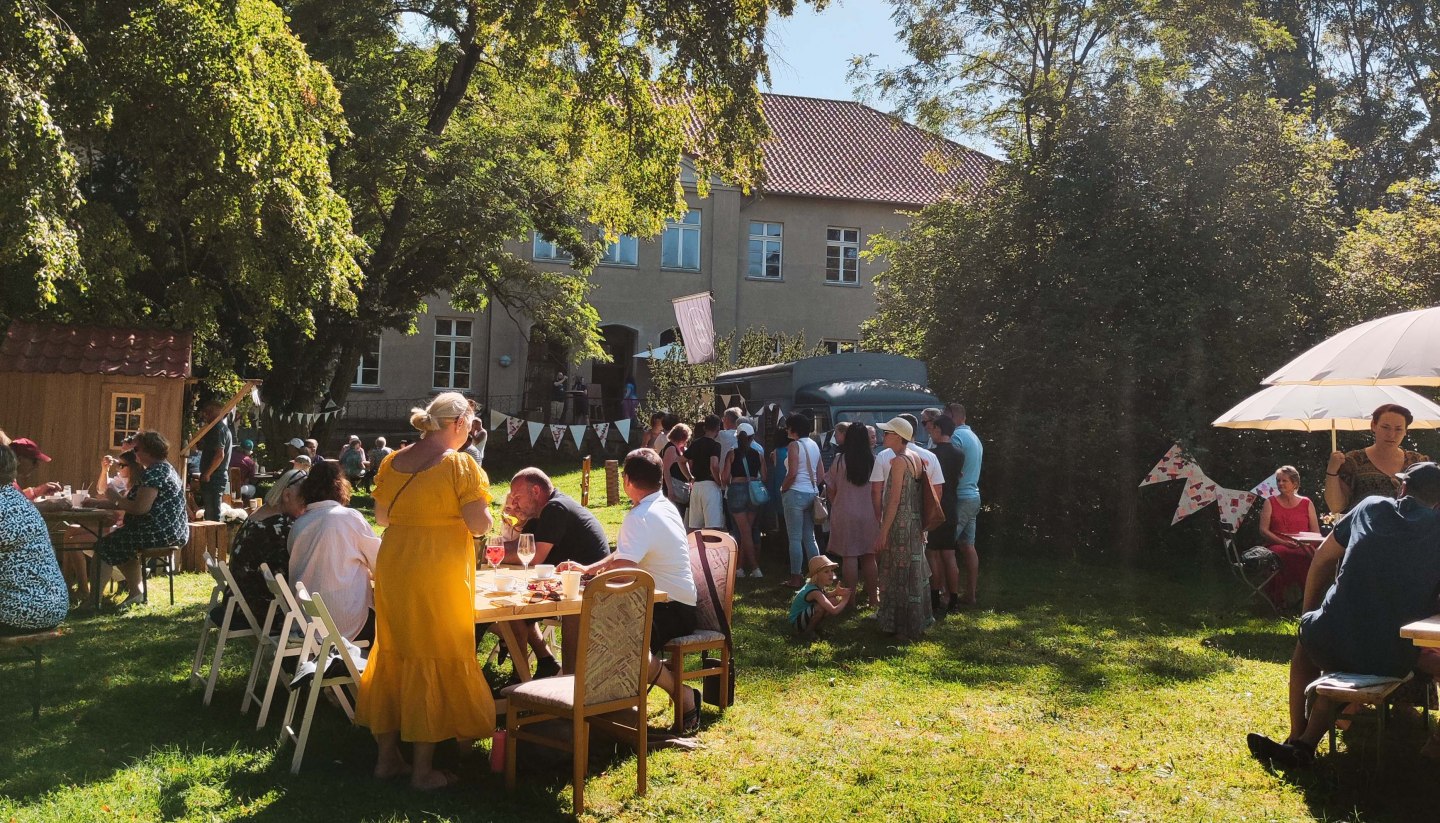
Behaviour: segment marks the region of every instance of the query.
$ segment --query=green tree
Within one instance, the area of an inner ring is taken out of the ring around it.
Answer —
[[[1077,107],[1044,166],[1009,166],[999,171],[990,192],[978,204],[942,203],[926,208],[906,231],[879,241],[891,267],[876,282],[880,311],[866,329],[866,344],[925,358],[937,393],[966,401],[975,425],[989,440],[983,487],[1008,533],[1023,540],[1134,551],[1138,544],[1136,483],[1169,442],[1179,438],[1243,478],[1262,476],[1274,457],[1250,440],[1209,434],[1207,421],[1255,389],[1258,380],[1297,346],[1318,336],[1335,226],[1328,175],[1339,150],[1304,119],[1253,95],[1230,100],[1208,93],[1184,95],[1162,84],[1114,84]]]
[[[666,357],[650,362],[650,388],[638,410],[638,419],[645,422],[653,413],[672,413],[685,422],[693,422],[714,411],[716,399],[711,391],[702,387],[713,382],[717,375],[728,370],[782,363],[825,354],[823,347],[807,344],[804,334],[771,333],[765,327],[751,327],[716,340],[716,358],[712,362],[691,365],[687,362],[682,349],[678,347],[670,349]]]
[[[1337,329],[1387,314],[1440,305],[1440,258],[1435,254],[1440,245],[1440,188],[1428,181],[1408,181],[1392,187],[1387,207],[1361,211],[1357,224],[1345,234],[1336,252],[1334,266],[1338,274],[1328,307]]]

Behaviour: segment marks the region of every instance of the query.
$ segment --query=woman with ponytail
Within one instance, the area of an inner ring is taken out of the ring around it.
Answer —
[[[455,737],[463,746],[494,731],[494,702],[475,655],[473,613],[475,556],[472,536],[486,533],[491,525],[489,480],[471,456],[459,450],[467,441],[474,414],[473,404],[459,393],[449,392],[438,395],[425,409],[412,409],[411,424],[423,439],[386,457],[376,473],[374,492],[376,522],[386,527],[375,567],[376,638],[361,683],[355,721],[370,728],[380,749],[374,773],[380,780],[408,774],[411,787],[428,791],[453,784],[457,776],[433,768],[434,744]],[[413,764],[404,760],[399,741],[413,742]]]

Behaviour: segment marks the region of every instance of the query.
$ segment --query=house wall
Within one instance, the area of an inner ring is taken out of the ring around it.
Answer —
[[[77,374],[0,373],[0,425],[11,438],[29,437],[53,460],[41,465],[27,485],[52,481],[94,491],[102,454],[119,454],[109,445],[111,395],[115,393],[142,395],[143,427],[161,432],[171,444],[171,462],[179,466],[183,414],[184,380],[177,379]]]
[[[894,204],[778,195],[746,196],[734,188],[716,185],[704,199],[687,186],[687,202],[702,213],[700,271],[662,269],[660,238],[639,241],[637,266],[599,265],[593,270],[590,300],[600,315],[602,326],[615,324],[635,331],[637,353],[659,343],[661,334],[675,325],[671,299],[708,290],[714,294],[713,321],[718,336],[761,325],[773,332],[803,333],[812,344],[824,339],[858,341],[861,324],[875,312],[873,277],[884,270],[885,261],[861,259],[858,284],[842,285],[825,282],[827,227],[859,228],[862,252],[877,232],[904,228],[910,219]],[[442,294],[426,300],[428,311],[417,319],[418,334],[385,333],[381,342],[380,388],[352,390],[351,417],[371,417],[373,411],[403,421],[401,403],[372,402],[395,398],[420,399],[432,394],[433,321],[439,316],[473,319],[471,393],[478,398],[490,397],[498,410],[543,419],[543,399],[526,393],[530,322],[503,311],[472,313],[456,311]],[[747,278],[749,224],[751,220],[783,223],[782,276],[778,281]],[[648,378],[644,362],[633,359],[626,367],[635,375],[643,393]],[[532,258],[532,243],[516,241],[511,248],[518,256]],[[564,263],[535,261],[538,267],[565,271]],[[566,371],[591,376],[591,363]]]

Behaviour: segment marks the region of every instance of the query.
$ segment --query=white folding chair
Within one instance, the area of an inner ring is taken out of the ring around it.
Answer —
[[[288,583],[282,574],[273,573],[267,564],[262,563],[259,568],[272,595],[272,602],[266,618],[266,626],[274,626],[277,612],[280,616],[277,631],[263,635],[257,647],[242,712],[246,711],[251,700],[261,703],[256,728],[262,728],[266,723],[276,689],[282,678],[282,664],[285,659],[294,658],[298,662],[304,661],[310,638],[309,620],[298,605]],[[261,669],[263,652],[268,648],[271,652],[271,665],[263,696],[255,691]]]
[[[292,775],[299,772],[318,699],[323,689],[330,688],[350,720],[354,720],[353,705],[343,686],[356,687],[366,662],[351,655],[351,647],[340,633],[320,593],[310,594],[303,583],[295,583],[295,591],[300,608],[310,621],[308,648],[315,648],[314,670],[307,678],[304,672],[306,664],[302,663],[295,679],[288,685],[290,692],[279,741],[282,747],[287,739],[292,740],[296,747],[291,766]],[[306,704],[298,732],[294,729],[294,715],[302,691],[306,692]],[[332,665],[332,657],[343,664],[338,668]]]
[[[236,638],[254,638],[258,644],[263,631],[242,595],[226,563],[216,560],[206,551],[205,558],[207,570],[215,581],[209,602],[203,614],[200,637],[192,667],[191,680],[204,682],[206,686],[203,700],[204,706],[210,704],[219,673],[224,650],[229,640]],[[201,675],[201,669],[212,628],[216,630],[216,644],[208,676]],[[212,613],[227,591],[230,597],[225,598],[225,606],[221,619],[217,623],[212,617]],[[233,626],[237,609],[246,623],[244,628]]]

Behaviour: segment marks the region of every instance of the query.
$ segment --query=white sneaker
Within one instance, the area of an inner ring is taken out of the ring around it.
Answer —
[[[758,567],[752,571],[749,576],[752,578],[764,578],[763,571]]]

